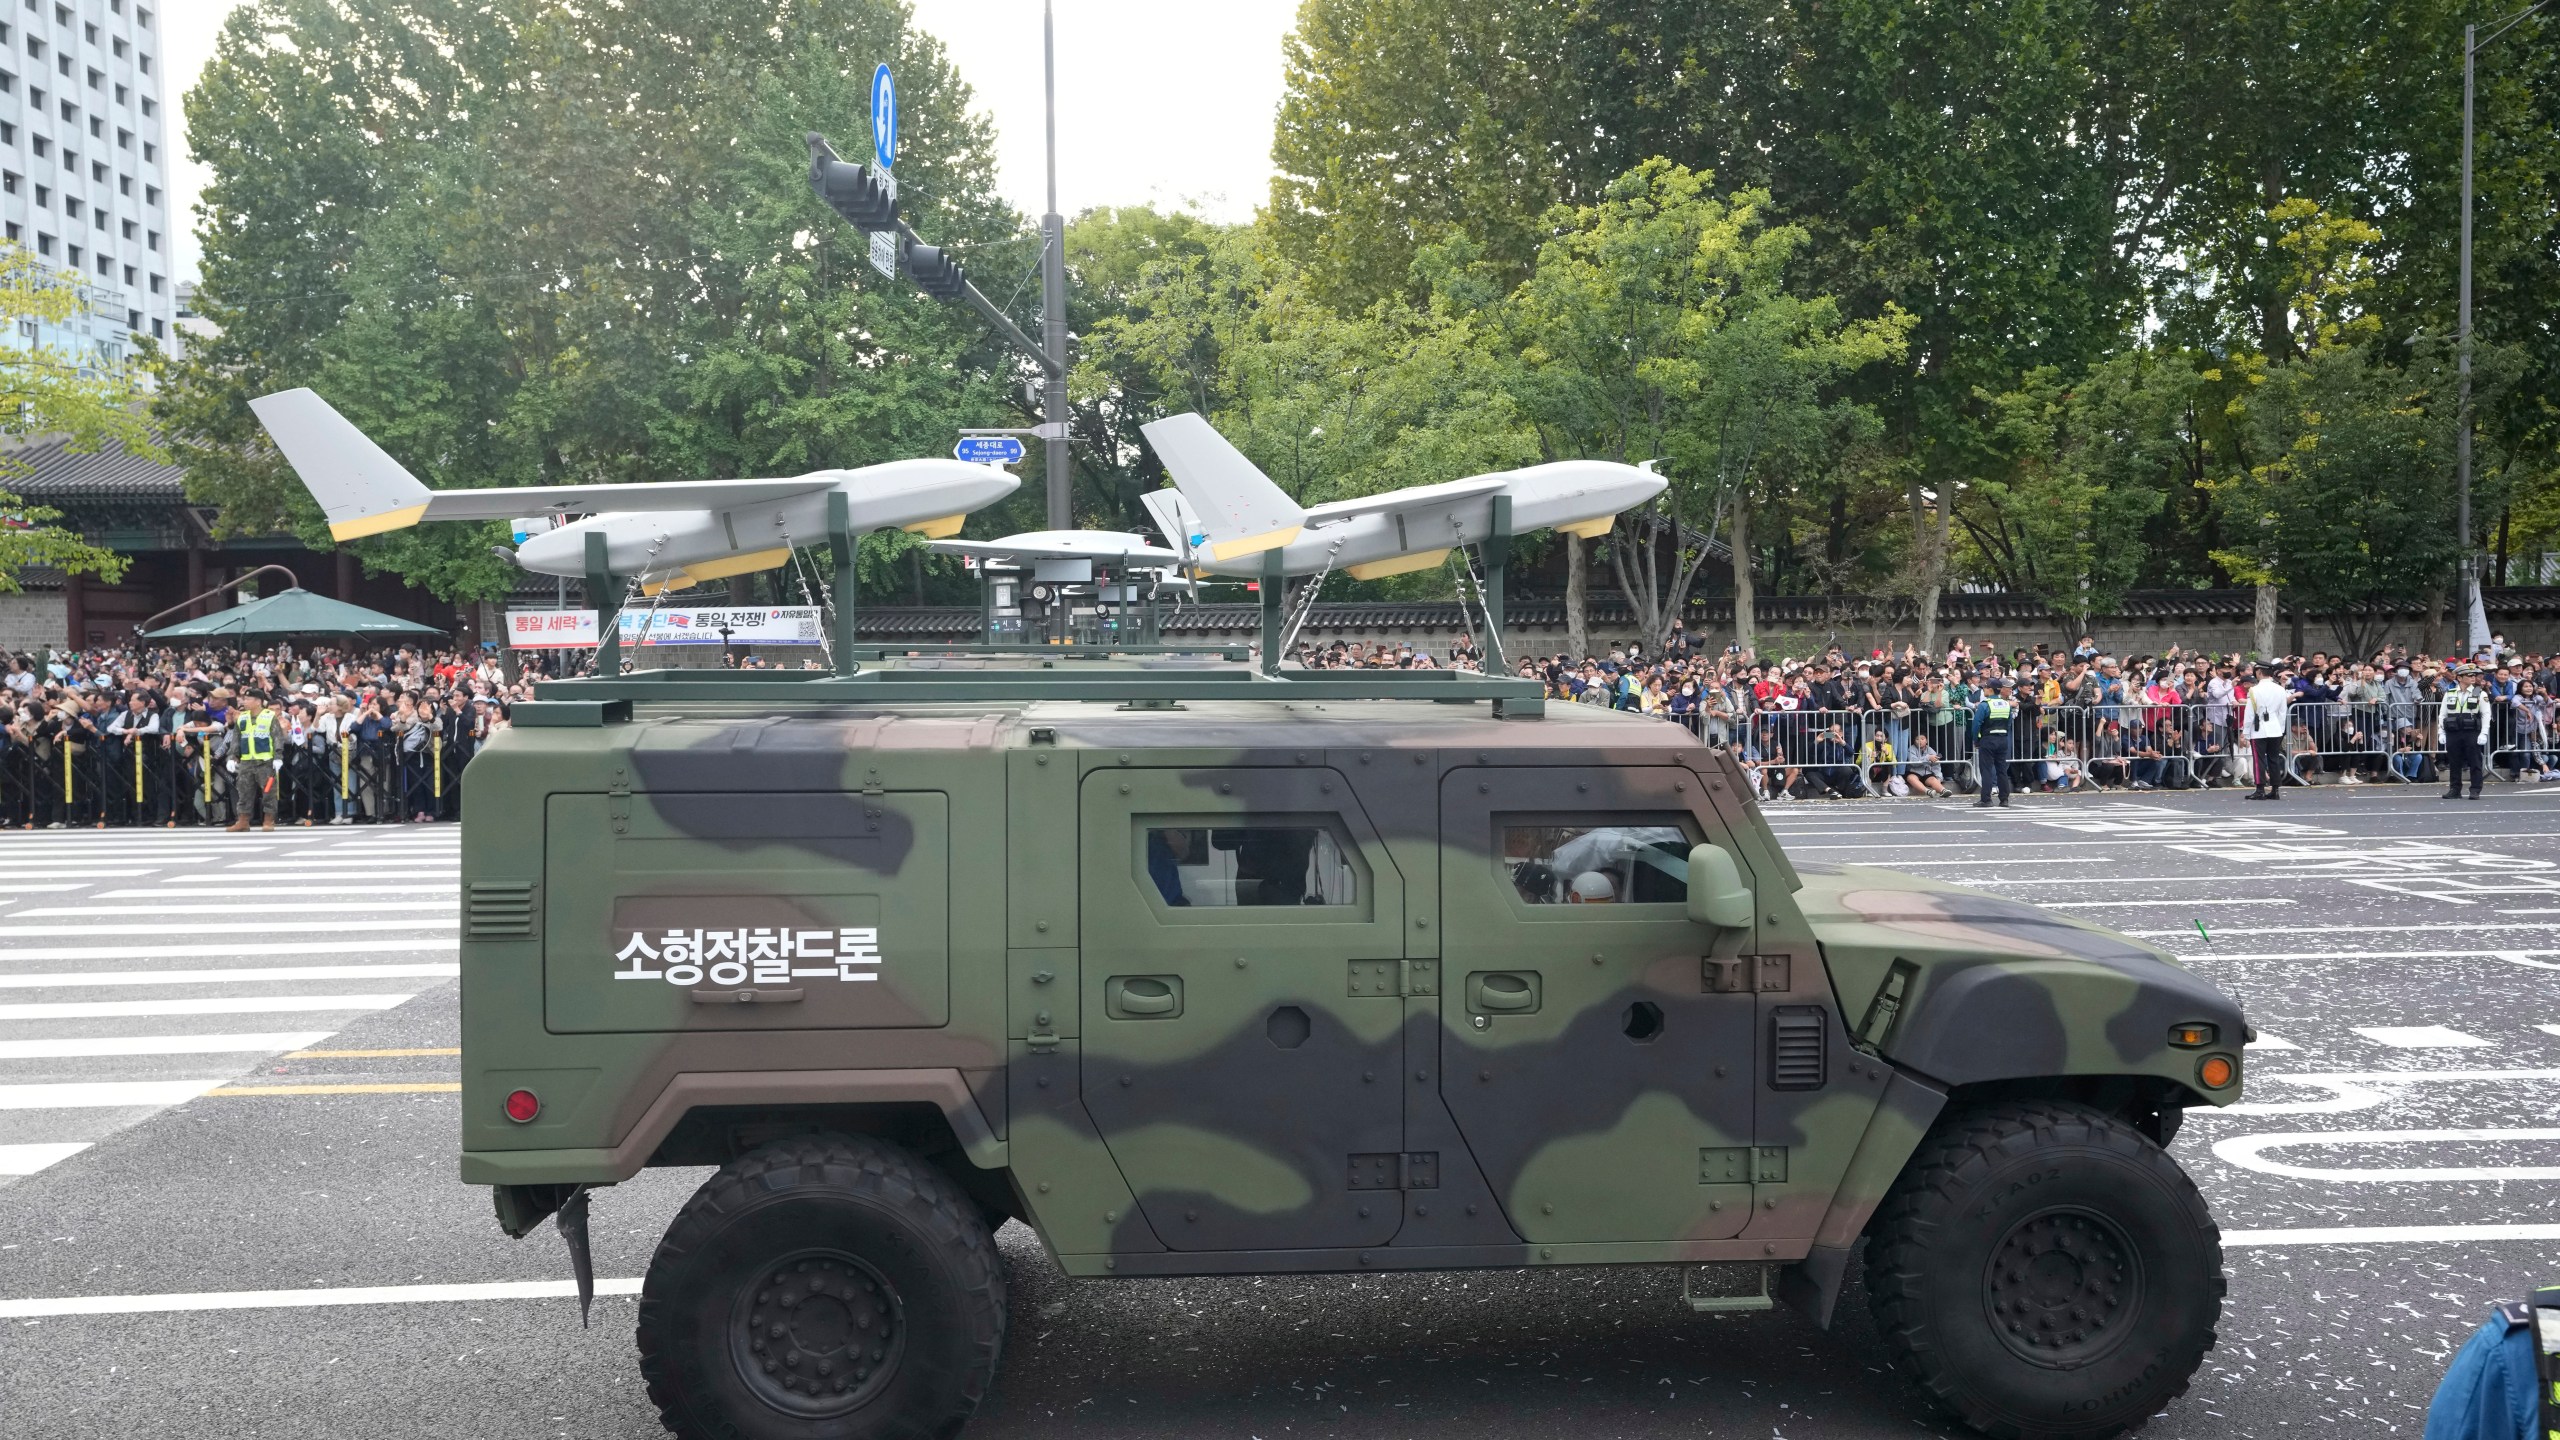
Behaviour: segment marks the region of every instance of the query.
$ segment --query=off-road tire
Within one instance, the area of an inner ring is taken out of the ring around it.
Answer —
[[[723,1166],[687,1202],[659,1244],[642,1287],[637,1334],[642,1376],[666,1427],[684,1440],[922,1440],[955,1434],[986,1395],[996,1371],[1006,1323],[1005,1286],[996,1248],[973,1203],[942,1173],[896,1145],[854,1136],[778,1141]]]
[[[2219,1232],[2194,1184],[2167,1154],[2127,1123],[2095,1109],[2070,1103],[2027,1101],[1972,1107],[1939,1120],[1870,1224],[1867,1276],[1875,1322],[1898,1368],[1965,1423],[1999,1440],[2101,1440],[2137,1426],[2184,1392],[2213,1341],[2225,1288]]]

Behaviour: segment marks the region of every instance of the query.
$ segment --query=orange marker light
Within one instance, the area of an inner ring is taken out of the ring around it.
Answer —
[[[2169,1034],[2169,1044],[2184,1048],[2200,1048],[2212,1044],[2218,1036],[2217,1028],[2209,1024],[2184,1024],[2171,1027]]]
[[[2198,1070],[2199,1079],[2206,1088],[2216,1090],[2228,1087],[2236,1079],[2236,1064],[2229,1056],[2213,1055],[2205,1058],[2201,1063]]]

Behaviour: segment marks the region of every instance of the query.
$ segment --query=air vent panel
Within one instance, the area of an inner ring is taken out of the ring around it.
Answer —
[[[466,933],[473,938],[529,938],[533,935],[534,886],[531,881],[511,879],[473,880],[466,887]]]
[[[1821,1089],[1827,1080],[1827,1013],[1819,1006],[1778,1006],[1771,1016],[1770,1088],[1779,1091],[1801,1091]]]

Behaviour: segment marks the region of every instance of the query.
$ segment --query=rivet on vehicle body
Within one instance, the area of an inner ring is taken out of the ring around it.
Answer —
[[[1133,762],[1130,754],[1126,752],[1121,752],[1118,757],[1118,762],[1123,765],[1127,765]]]
[[[1049,1088],[1051,1084],[1051,1077],[1043,1076],[1037,1079],[1036,1083],[1039,1088]]]
[[[1421,764],[1426,763],[1428,756],[1424,753],[1416,753],[1413,758],[1416,764]]]
[[[1603,954],[1596,952],[1590,956],[1590,962],[1596,966],[1603,964]]]
[[[1577,783],[1576,787],[1577,793],[1587,793],[1589,787],[1587,783]]]
[[[1358,1253],[1358,1263],[1365,1265],[1371,1262],[1368,1252],[1363,1251]],[[1368,1212],[1364,1206],[1361,1212],[1362,1216],[1366,1216]]]
[[[1541,1258],[1547,1260],[1552,1260],[1553,1256],[1553,1252],[1551,1248],[1541,1249]]]
[[[1236,958],[1234,963],[1236,968],[1242,969],[1247,967],[1248,962],[1246,957],[1240,956]]]
[[[1125,795],[1131,793],[1131,787],[1128,783],[1123,783],[1118,786],[1118,793]]]
[[[1122,1088],[1127,1088],[1133,1085],[1133,1077],[1124,1074],[1120,1076],[1118,1082]]]
[[[1320,792],[1328,794],[1332,792],[1333,787],[1329,781],[1320,783]]]
[[[1552,1203],[1542,1205],[1541,1210],[1544,1215],[1552,1216],[1556,1210]]]
[[[1369,1217],[1371,1212],[1369,1206],[1364,1205],[1357,1208],[1357,1216],[1364,1219]]]
[[[1106,1223],[1116,1224],[1118,1217],[1116,1210],[1114,1211],[1106,1212]]]
[[[1374,1083],[1375,1076],[1373,1071],[1364,1071],[1362,1077],[1363,1083]]]
[[[1107,1269],[1116,1269],[1117,1263],[1116,1259],[1106,1259],[1105,1264]]]
[[[1777,1206],[1777,1198],[1773,1196],[1768,1198],[1764,1202],[1763,1209],[1774,1210]]]
[[[1035,930],[1039,932],[1044,933],[1048,931],[1050,927],[1048,922],[1044,920],[1035,921]]]
[[[1764,1254],[1774,1254],[1775,1248],[1773,1244],[1764,1244],[1763,1251]]]
[[[1417,1071],[1414,1078],[1419,1083],[1426,1082],[1428,1077],[1426,1071]]]
[[[1427,1206],[1417,1203],[1414,1208],[1414,1214],[1418,1217],[1423,1217],[1428,1215]]]
[[[1232,793],[1232,783],[1221,782],[1218,788],[1221,794],[1227,794]]]
[[[1492,1078],[1491,1073],[1489,1069],[1483,1069],[1479,1071],[1479,1083],[1489,1083]],[[1486,1017],[1478,1017],[1480,1022]]]
[[[1474,1027],[1480,1030],[1489,1028],[1489,1017],[1481,1015],[1472,1017],[1472,1023]]]
[[[1416,917],[1415,924],[1417,929],[1428,928],[1429,922],[1428,917]]]
[[[1478,1207],[1474,1204],[1470,1203],[1465,1208],[1465,1213],[1471,1216],[1478,1214]]]
[[[1478,789],[1480,794],[1489,793],[1489,784],[1479,782]]]

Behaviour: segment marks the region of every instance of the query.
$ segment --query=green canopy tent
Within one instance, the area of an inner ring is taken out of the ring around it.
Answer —
[[[379,637],[443,637],[442,630],[315,594],[297,586],[208,616],[144,632],[141,638],[152,641],[192,639],[215,640],[262,640],[304,635],[337,635]]]

